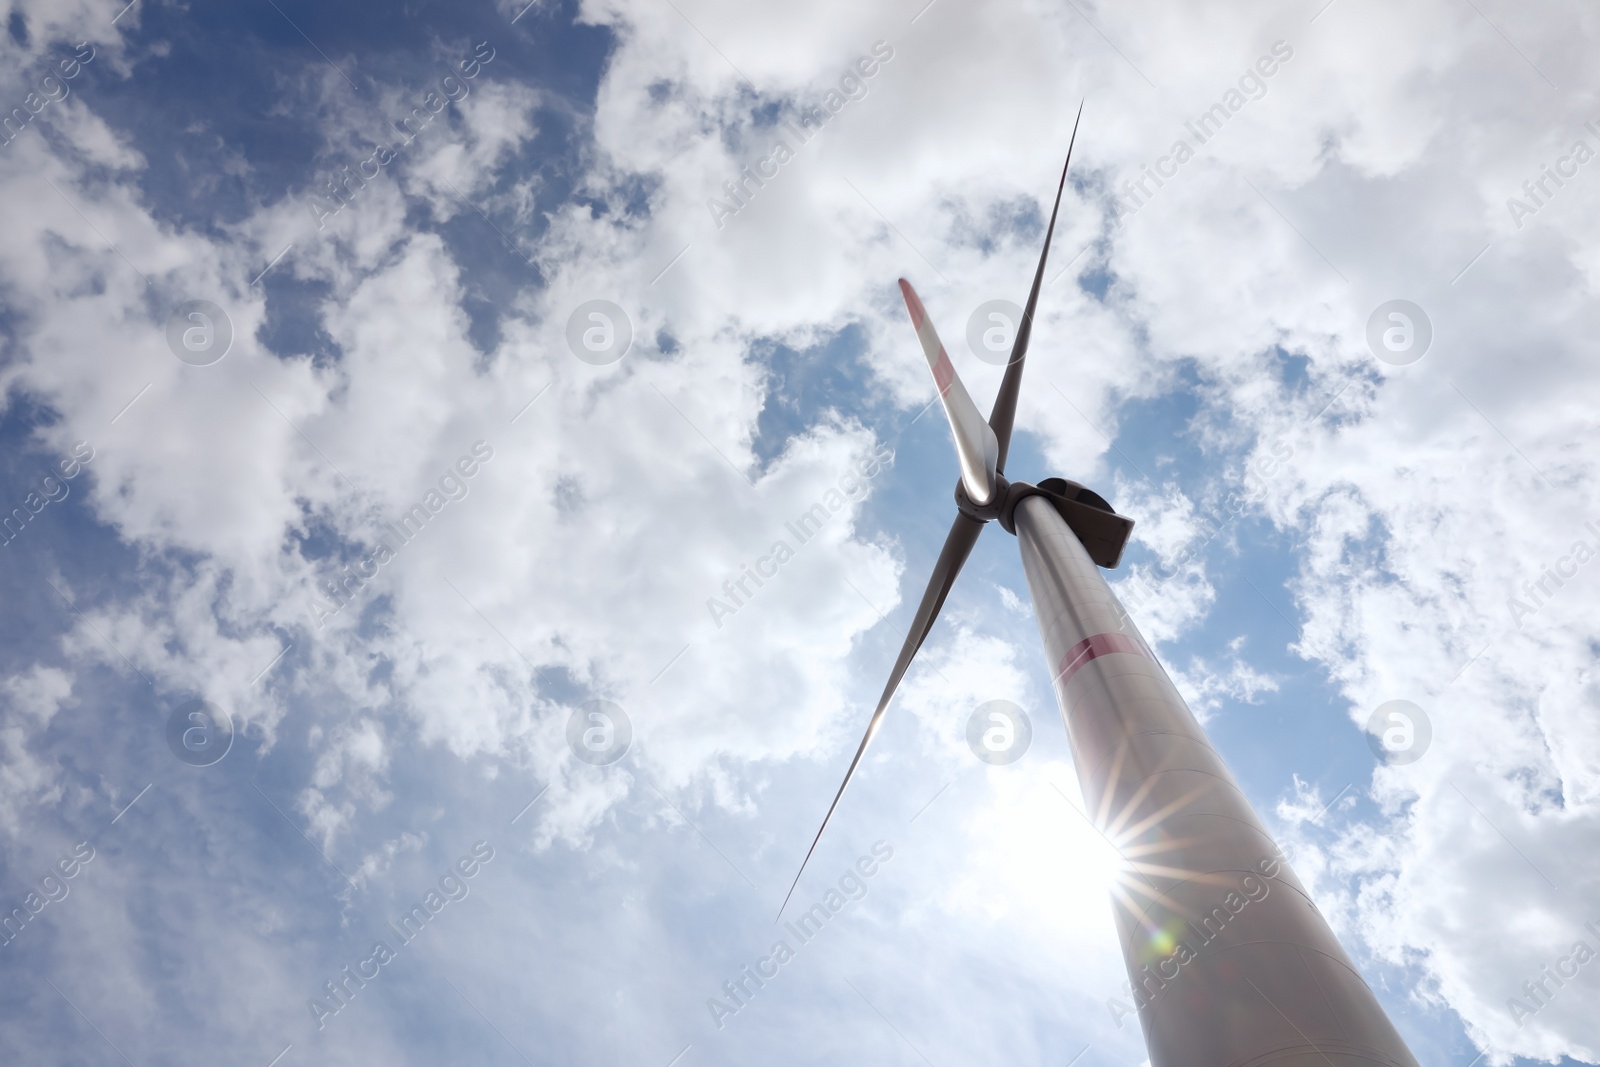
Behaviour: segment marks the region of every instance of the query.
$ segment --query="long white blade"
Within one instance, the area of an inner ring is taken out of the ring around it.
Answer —
[[[989,504],[995,492],[999,445],[995,434],[977,408],[957,374],[918,295],[908,281],[903,278],[898,281],[909,313],[940,395],[941,401],[954,437],[964,486],[974,504]]]
[[[904,642],[901,651],[855,755],[780,909],[780,917],[820,839],[862,760],[864,754],[879,728],[899,684],[936,620],[948,594],[985,525],[958,512],[953,523]]]

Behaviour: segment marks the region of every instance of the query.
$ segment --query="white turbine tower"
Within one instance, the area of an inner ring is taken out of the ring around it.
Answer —
[[[1415,1060],[1102,575],[1100,568],[1115,568],[1133,524],[1091,490],[1057,477],[1032,484],[1006,481],[1004,469],[1033,319],[1066,175],[1064,167],[1038,267],[994,408],[985,422],[955,371],[921,302],[908,282],[899,283],[952,430],[961,471],[956,490],[957,515],[879,703],[801,868],[805,867],[980,532],[991,519],[1015,534],[1088,813],[1124,859],[1113,895],[1118,934],[1153,1067],[1419,1067]]]

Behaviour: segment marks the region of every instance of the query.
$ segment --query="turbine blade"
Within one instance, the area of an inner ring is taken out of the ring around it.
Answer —
[[[954,437],[963,483],[970,498],[977,505],[989,503],[995,493],[998,446],[995,434],[981,414],[954,368],[917,293],[906,279],[900,278],[899,283],[912,323],[920,341]]]
[[[809,860],[881,723],[886,710],[899,684],[936,619],[949,591],[985,525],[958,512],[948,535],[891,675],[843,780],[780,908],[779,917],[789,901]]]
[[[1031,335],[1033,320],[1049,250],[1075,138],[1083,107],[1080,103],[1059,185],[1039,262],[1021,322],[1018,327],[1009,361],[988,422],[997,437],[998,451],[996,471],[1003,474],[1014,422],[1025,358]]]

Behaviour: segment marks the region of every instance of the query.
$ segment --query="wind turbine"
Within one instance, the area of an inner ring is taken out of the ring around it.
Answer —
[[[985,422],[949,360],[921,300],[904,278],[899,283],[952,430],[961,473],[955,492],[957,513],[889,679],[845,776],[801,867],[802,873],[984,525],[993,520],[1016,537],[1085,802],[1091,821],[1123,857],[1112,899],[1116,926],[1152,1067],[1419,1067],[1414,1058],[1099,570],[1116,566],[1133,525],[1097,494],[1073,481],[1051,477],[1035,485],[1005,478],[1005,465],[1036,306],[1077,129],[1076,121],[1033,283],[992,412]]]

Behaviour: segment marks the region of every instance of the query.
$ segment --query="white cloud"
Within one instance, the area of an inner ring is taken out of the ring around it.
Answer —
[[[4,713],[0,720],[0,806],[0,827],[13,839],[23,832],[31,814],[41,807],[59,802],[64,792],[47,763],[29,751],[29,740],[44,730],[66,701],[71,698],[73,686],[71,676],[59,669],[36,664],[28,672],[6,679],[0,686],[4,701]]]
[[[1253,667],[1241,656],[1244,640],[1242,636],[1229,642],[1230,661],[1221,669],[1200,656],[1192,657],[1187,669],[1168,667],[1174,682],[1190,708],[1202,722],[1208,721],[1210,714],[1221,707],[1224,698],[1247,704],[1260,704],[1265,694],[1278,692],[1280,680]]]

